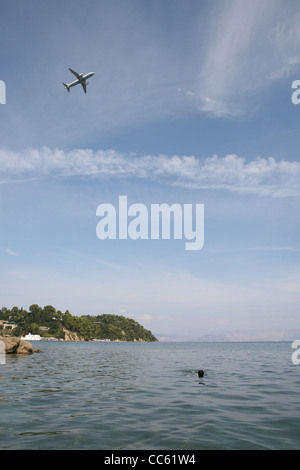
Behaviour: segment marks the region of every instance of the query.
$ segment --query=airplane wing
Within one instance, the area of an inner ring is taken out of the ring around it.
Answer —
[[[85,93],[86,93],[86,83],[81,83],[82,86]]]
[[[76,77],[78,79],[80,75],[76,72],[70,68],[69,67],[69,71],[73,73]]]

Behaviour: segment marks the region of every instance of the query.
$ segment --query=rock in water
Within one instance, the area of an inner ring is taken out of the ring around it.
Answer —
[[[1,337],[0,339],[4,342],[5,346],[5,353],[9,354],[14,353],[15,353],[19,345],[20,341],[20,339],[15,337]]]
[[[32,354],[34,351],[32,344],[27,341],[21,340],[19,338],[15,337],[0,337],[0,340],[4,342],[5,346],[5,353],[8,354],[16,353],[19,354]]]
[[[20,343],[16,351],[17,354],[32,354],[34,351],[32,344],[27,341],[23,340],[20,340]]]

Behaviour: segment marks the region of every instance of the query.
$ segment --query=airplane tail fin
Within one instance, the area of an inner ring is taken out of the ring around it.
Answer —
[[[70,88],[67,84],[63,83],[63,84],[66,88],[68,91],[69,92],[70,92]]]

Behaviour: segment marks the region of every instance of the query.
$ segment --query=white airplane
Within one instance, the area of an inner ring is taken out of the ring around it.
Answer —
[[[94,72],[91,72],[87,74],[83,75],[83,73],[79,74],[70,68],[69,69],[76,77],[78,79],[68,84],[64,83],[63,84],[70,93],[70,88],[78,84],[81,84],[85,93],[86,93],[86,85],[89,83],[85,81],[94,75]]]

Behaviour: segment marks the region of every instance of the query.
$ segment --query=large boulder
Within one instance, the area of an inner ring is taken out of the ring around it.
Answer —
[[[21,340],[19,339],[21,338],[13,337],[0,337],[0,341],[3,341],[5,346],[5,353],[8,354],[14,353],[21,354],[32,354],[34,351],[32,344],[27,341]]]
[[[20,339],[16,337],[0,337],[0,340],[4,342],[5,348],[5,353],[9,354],[11,353],[15,353],[20,343]]]
[[[32,354],[34,351],[32,344],[29,342],[24,340],[20,340],[19,346],[17,348],[15,352],[18,354]]]

